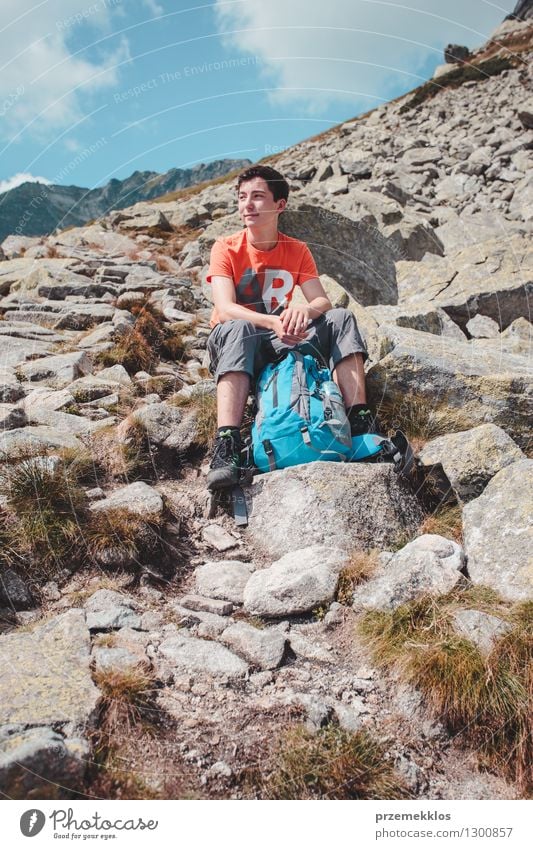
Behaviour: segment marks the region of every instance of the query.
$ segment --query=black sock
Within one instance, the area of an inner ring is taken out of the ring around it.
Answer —
[[[240,428],[235,426],[222,426],[217,428],[217,437],[224,433],[230,432],[235,441],[240,441],[241,438],[240,433]]]
[[[368,406],[365,402],[364,404],[356,404],[351,406],[346,410],[348,418],[350,422],[357,418],[360,412],[369,410]]]

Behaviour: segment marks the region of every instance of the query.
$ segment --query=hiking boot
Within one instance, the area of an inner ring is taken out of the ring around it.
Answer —
[[[379,425],[377,418],[368,408],[364,408],[357,411],[351,410],[349,417],[352,437],[367,434],[376,434],[380,432]]]
[[[240,435],[236,435],[236,432],[228,429],[219,433],[215,439],[213,455],[207,477],[207,486],[210,491],[230,488],[242,482],[241,447]]]

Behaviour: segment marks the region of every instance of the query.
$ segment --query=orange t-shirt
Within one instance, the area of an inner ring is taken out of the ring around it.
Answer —
[[[287,305],[291,300],[294,287],[318,276],[316,265],[310,250],[304,242],[278,232],[278,242],[272,250],[266,251],[259,250],[249,243],[247,237],[247,228],[236,233],[216,241],[211,250],[209,271],[206,279],[209,284],[215,276],[229,277],[233,280],[236,290],[236,302],[254,311],[269,314],[273,314],[284,301]],[[220,323],[215,308],[210,319],[212,327]]]

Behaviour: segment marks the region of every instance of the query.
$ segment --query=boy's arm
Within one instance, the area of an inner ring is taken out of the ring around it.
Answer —
[[[212,290],[214,303],[220,323],[233,319],[239,319],[249,321],[257,326],[274,332],[287,345],[296,344],[304,339],[307,335],[302,327],[302,333],[288,332],[283,326],[280,316],[266,314],[257,312],[236,303],[235,287],[231,278],[219,276],[212,276]]]
[[[299,332],[303,328],[307,327],[308,321],[312,321],[332,308],[332,304],[326,294],[318,277],[308,280],[300,285],[301,290],[308,303],[305,305],[291,305],[281,313],[280,317],[285,330],[289,333]]]

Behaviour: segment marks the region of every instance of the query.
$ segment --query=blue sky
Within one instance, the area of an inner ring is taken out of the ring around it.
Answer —
[[[443,47],[449,42],[478,47],[513,8],[516,0],[405,0],[216,0],[210,3],[199,0],[2,0],[0,35],[0,192],[30,178],[90,188],[129,176],[135,170],[165,171],[225,157],[257,160],[393,98],[423,82],[443,60]]]

